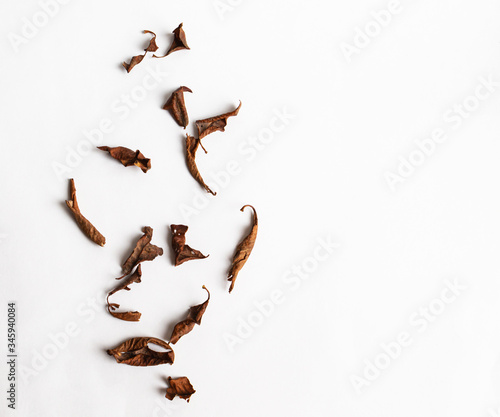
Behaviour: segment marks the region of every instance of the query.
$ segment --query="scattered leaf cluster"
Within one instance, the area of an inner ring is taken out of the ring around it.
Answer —
[[[133,337],[106,352],[114,357],[117,363],[133,366],[144,367],[174,363],[175,356],[171,345],[175,345],[180,339],[192,331],[196,325],[201,325],[202,319],[210,300],[210,291],[204,286],[208,298],[201,304],[190,307],[186,318],[175,325],[169,341],[153,337]],[[132,284],[142,283],[142,262],[152,261],[163,254],[163,249],[151,243],[153,236],[153,229],[147,226],[142,229],[143,234],[138,240],[122,266],[122,275],[116,279],[121,281],[106,296],[107,309],[110,315],[117,319],[128,322],[139,322],[142,314],[137,311],[118,311],[120,304],[110,302],[110,297],[123,290],[130,291]],[[197,138],[186,134],[186,161],[188,170],[196,181],[209,193],[216,195],[205,183],[196,165],[196,153],[199,147],[207,153],[200,140],[217,131],[224,132],[230,117],[237,116],[241,107],[241,102],[233,111],[196,121]],[[244,205],[241,210],[250,207],[253,211],[253,220],[250,233],[237,245],[227,277],[230,282],[229,293],[233,291],[236,279],[251,253],[255,243],[258,229],[258,220],[255,208],[250,205]],[[169,227],[171,231],[171,244],[174,266],[179,266],[188,261],[204,259],[208,256],[186,244],[187,225],[173,224]],[[128,73],[142,61],[149,51],[154,54],[152,58],[163,58],[174,52],[184,49],[189,49],[182,23],[173,32],[174,37],[170,46],[163,56],[154,55],[159,48],[156,43],[157,36],[154,32],[146,30],[143,32],[152,36],[142,55],[134,56],[129,63],[122,63]],[[73,215],[78,226],[87,237],[100,246],[104,246],[107,239],[81,214],[76,197],[76,187],[73,179],[70,179],[70,196],[66,203]],[[115,147],[101,146],[97,148],[107,153],[126,167],[137,166],[145,173],[151,169],[151,160],[147,158],[138,150],[134,151],[121,146]],[[179,126],[186,129],[189,124],[189,117],[184,98],[184,92],[193,93],[188,87],[182,86],[173,92],[162,108],[168,111]],[[189,379],[185,376],[177,378],[168,377],[168,385],[165,398],[172,400],[177,396],[189,402],[191,396],[195,391]],[[162,351],[154,350],[150,346],[162,349]]]

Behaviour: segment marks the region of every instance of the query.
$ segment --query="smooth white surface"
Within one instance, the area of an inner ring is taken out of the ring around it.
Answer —
[[[0,246],[0,335],[6,333],[6,301],[18,301],[19,370],[18,411],[9,413],[2,399],[0,414],[28,417],[228,416],[347,416],[352,417],[495,416],[500,405],[500,269],[499,128],[499,87],[457,128],[442,118],[454,106],[474,94],[481,77],[499,80],[500,4],[493,0],[463,1],[401,0],[400,13],[349,63],[343,55],[340,44],[353,42],[357,27],[363,28],[388,1],[237,1],[220,18],[212,1],[72,1],[62,7],[17,53],[8,39],[41,9],[37,1],[3,2],[0,6],[1,83]],[[242,100],[240,116],[230,119],[226,132],[206,137],[207,156],[199,152],[199,168],[208,183],[233,160],[240,169],[214,199],[204,193],[190,176],[184,164],[183,131],[161,107],[170,93],[183,84],[194,90],[185,98],[191,121],[230,110]],[[176,345],[176,364],[143,369],[116,364],[104,351],[133,336],[168,337],[173,325],[185,316],[188,307],[205,300],[204,283],[213,295],[203,323]],[[166,255],[143,266],[143,282],[116,296],[123,308],[142,311],[141,323],[119,322],[104,311],[104,299],[144,224],[155,228],[153,243],[164,247]],[[114,131],[105,135],[102,144],[139,149],[152,160],[153,169],[146,175],[134,167],[126,168],[94,149],[60,179],[52,168],[85,140],[84,131],[98,128],[103,119],[111,119]],[[259,212],[260,230],[254,252],[239,277],[234,293],[228,296],[225,277],[235,245],[247,231],[251,214],[238,212],[242,204],[253,204]],[[140,52],[149,39],[142,29],[157,31],[160,51],[168,47],[171,31],[183,21],[191,51],[178,52],[162,60],[146,59],[128,75],[119,64]],[[437,128],[444,128],[448,137],[393,193],[383,174],[397,170],[400,159],[417,149],[414,141],[426,138]],[[359,394],[350,380],[383,352],[380,345],[393,342],[406,331],[413,341]],[[94,245],[81,234],[64,205],[68,177],[75,177],[81,210],[109,240],[104,249]],[[187,243],[211,256],[173,268],[167,230],[170,223],[188,223]],[[417,323],[414,313],[439,300],[447,279],[468,287],[437,317]],[[303,281],[295,281],[290,268],[310,262],[319,240],[329,238],[340,246]],[[164,399],[165,377],[188,375],[197,391],[189,403]],[[255,303],[271,297],[277,288],[284,301],[250,334],[242,335],[241,320],[259,316]],[[126,116],[120,100],[143,83],[149,71],[166,74]],[[296,116],[260,150],[250,151],[251,137],[267,138],[277,110]],[[5,339],[1,338],[0,392],[6,391]],[[187,220],[180,211],[196,199],[206,206]],[[230,351],[223,335],[239,334],[243,342]],[[68,327],[75,336],[61,337]],[[55,336],[62,347],[53,350]]]

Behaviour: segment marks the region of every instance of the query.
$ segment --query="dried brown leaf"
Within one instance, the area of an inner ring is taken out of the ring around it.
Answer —
[[[159,56],[153,55],[154,58],[163,58],[167,56],[173,52],[178,51],[184,49],[190,49],[187,44],[186,37],[185,33],[183,29],[183,22],[172,32],[174,34],[174,38],[170,47],[166,54],[163,56]]]
[[[175,266],[178,266],[182,264],[187,261],[197,259],[204,259],[209,257],[204,255],[199,251],[191,248],[190,246],[185,244],[186,240],[185,235],[188,229],[188,226],[182,225],[171,225],[172,239],[172,247],[175,254]]]
[[[176,324],[174,328],[170,339],[170,343],[175,344],[176,344],[181,337],[187,334],[192,331],[192,330],[196,324],[193,320],[189,319],[186,319]]]
[[[139,55],[132,57],[130,63],[123,62],[122,64],[125,69],[126,69],[127,73],[130,73],[133,68],[137,65],[142,62],[142,61],[146,55],[146,53],[142,54],[144,55]]]
[[[189,402],[191,396],[196,392],[192,385],[187,377],[180,377],[175,379],[168,377],[169,386],[166,391],[166,399],[173,400],[177,396]]]
[[[128,148],[124,147],[115,147],[101,146],[96,148],[100,149],[98,150],[107,151],[110,155],[110,156],[119,161],[126,167],[134,165],[140,168],[145,174],[151,167],[151,160],[147,158],[138,150],[134,151]]]
[[[197,150],[199,145],[201,145],[200,140],[193,137],[187,134],[186,137],[186,160],[188,169],[195,180],[208,192],[215,196],[217,193],[211,190],[205,183],[201,175],[198,170],[195,159]]]
[[[76,194],[76,189],[74,179],[70,179],[70,200],[66,200],[66,204],[73,214],[78,225],[84,234],[90,239],[94,242],[101,246],[105,245],[106,241],[105,237],[91,224],[89,220],[84,217],[81,213],[78,204]]]
[[[206,136],[216,131],[220,131],[224,132],[229,117],[235,116],[238,114],[242,104],[241,100],[239,105],[236,109],[231,112],[205,119],[196,121],[196,125],[198,130],[198,134],[199,140],[203,139]]]
[[[108,312],[116,318],[126,321],[140,321],[141,313],[136,311],[122,312],[116,312],[115,310],[121,306],[115,303],[109,303],[109,297],[119,291],[122,290],[130,291],[129,285],[133,283],[140,283],[142,275],[141,265],[139,264],[134,272],[108,293],[107,298]]]
[[[138,337],[127,340],[115,348],[107,350],[108,354],[114,357],[117,362],[133,366],[153,366],[163,364],[172,364],[175,358],[174,353],[170,345],[166,342],[160,339],[149,337]],[[167,350],[162,352],[153,350],[148,347],[148,344],[153,344],[165,349]]]
[[[158,49],[158,47],[156,43],[156,34],[153,32],[148,30],[144,30],[143,33],[145,33],[153,35],[152,39],[150,41],[148,46],[145,50],[145,52],[156,52]]]
[[[185,86],[181,86],[180,88],[174,91],[166,103],[163,107],[163,109],[169,111],[172,116],[179,126],[186,128],[189,123],[189,119],[187,111],[185,104],[184,96],[184,92],[188,92],[192,93],[192,90]]]
[[[120,279],[130,274],[135,266],[144,261],[150,261],[154,260],[158,256],[163,256],[163,249],[156,246],[150,243],[153,233],[153,228],[145,226],[143,230],[144,235],[138,240],[135,247],[130,255],[127,259],[122,266],[123,272],[124,275],[116,279]]]
[[[148,30],[144,30],[143,33],[153,35],[148,45],[144,51],[145,51],[143,55],[139,55],[135,56],[131,59],[130,63],[123,62],[122,64],[127,71],[127,73],[130,73],[133,68],[140,63],[141,63],[145,56],[146,56],[147,52],[155,52],[159,49],[156,43],[156,34],[153,32]]]
[[[210,292],[205,286],[201,287],[206,290],[208,294],[208,298],[204,303],[191,307],[188,313],[188,318],[176,324],[173,330],[172,334],[170,338],[170,343],[175,344],[183,336],[191,332],[195,325],[201,325],[202,318],[208,306],[210,298]]]
[[[232,281],[229,289],[229,293],[231,293],[234,287],[236,279],[241,269],[242,269],[251,253],[255,243],[257,235],[258,227],[258,220],[256,211],[254,207],[250,205],[246,205],[241,208],[241,212],[247,207],[251,207],[254,213],[253,220],[253,224],[252,228],[250,232],[240,243],[237,247],[233,258],[231,267],[228,273],[228,281]]]

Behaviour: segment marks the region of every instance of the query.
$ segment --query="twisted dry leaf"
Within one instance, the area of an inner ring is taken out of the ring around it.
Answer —
[[[172,239],[172,247],[175,254],[175,266],[178,266],[187,261],[197,259],[204,259],[209,257],[204,255],[199,251],[191,248],[190,246],[185,244],[186,240],[185,235],[188,229],[188,226],[182,225],[171,225]]]
[[[163,58],[167,56],[173,52],[178,51],[184,49],[190,49],[187,44],[186,37],[185,33],[183,29],[183,22],[172,32],[174,34],[174,38],[170,47],[166,54],[163,56],[159,56],[153,55],[154,58]]]
[[[123,62],[122,64],[125,69],[126,69],[127,73],[130,73],[133,68],[137,65],[142,62],[142,61],[146,55],[146,53],[142,54],[144,55],[139,55],[132,57],[130,63]]]
[[[70,179],[70,200],[66,200],[66,204],[73,214],[78,225],[84,234],[90,239],[94,242],[101,246],[105,245],[106,241],[105,237],[81,214],[77,201],[76,193],[76,189],[74,179]]]
[[[229,293],[231,293],[234,287],[236,279],[241,269],[242,269],[251,253],[255,243],[257,235],[258,227],[258,220],[256,211],[254,207],[250,205],[246,205],[241,208],[241,212],[247,207],[251,207],[254,213],[253,220],[253,224],[252,228],[250,232],[240,243],[237,247],[233,258],[231,267],[228,273],[228,281],[232,281],[229,289]]]
[[[199,140],[203,139],[206,136],[216,131],[224,131],[229,117],[235,116],[238,114],[242,104],[241,100],[239,105],[234,111],[230,112],[217,116],[201,120],[196,121],[196,125],[198,130],[198,134]]]
[[[109,303],[109,297],[119,291],[122,290],[130,291],[129,285],[136,283],[140,283],[142,275],[141,265],[139,264],[134,272],[111,291],[107,294],[107,307],[110,314],[116,318],[126,321],[131,321],[135,322],[140,320],[141,313],[136,311],[122,312],[116,312],[115,310],[121,306],[115,303]]]
[[[149,43],[147,49],[146,47],[145,52],[156,52],[158,49],[158,47],[156,43],[156,34],[153,32],[148,30],[144,30],[143,33],[145,33],[153,35],[153,36]]]
[[[201,144],[200,140],[193,137],[188,134],[186,136],[186,160],[188,169],[195,180],[208,192],[215,196],[217,193],[211,190],[205,183],[201,175],[198,170],[195,159],[197,150]]]
[[[173,400],[177,396],[189,402],[191,396],[196,392],[192,385],[187,377],[180,377],[175,379],[168,377],[169,386],[166,391],[166,399]]]
[[[187,334],[194,328],[195,324],[201,325],[202,318],[208,306],[210,298],[210,292],[205,286],[201,287],[206,290],[208,294],[208,298],[205,302],[199,305],[193,306],[190,308],[187,319],[177,323],[173,330],[172,334],[170,338],[170,343],[175,344],[183,336]]]
[[[156,34],[153,32],[144,29],[143,33],[145,33],[153,35],[153,36],[148,45],[146,49],[144,51],[146,52],[142,55],[139,55],[135,56],[131,59],[130,63],[123,62],[122,64],[128,73],[130,73],[133,68],[140,63],[141,63],[145,56],[146,56],[147,52],[155,52],[158,50],[158,46],[156,44]]]
[[[169,111],[172,116],[179,126],[186,128],[189,123],[189,119],[187,111],[185,104],[184,96],[184,92],[188,92],[192,93],[192,90],[185,86],[181,86],[180,88],[174,91],[166,103],[163,107],[163,109]]]
[[[124,147],[115,147],[101,146],[96,148],[100,149],[98,150],[107,151],[110,155],[110,156],[119,161],[126,167],[135,165],[141,169],[145,174],[151,167],[151,163],[150,159],[144,157],[144,155],[138,150],[134,151],[128,148]]]
[[[172,364],[175,358],[174,353],[170,345],[166,342],[160,339],[149,337],[136,337],[128,340],[116,347],[116,348],[107,350],[108,354],[114,357],[117,362],[133,366],[152,366],[164,364]],[[153,344],[165,349],[166,351],[161,352],[153,350],[148,347],[148,344]]]
[[[144,235],[138,240],[135,247],[130,255],[127,259],[122,266],[123,272],[124,275],[116,279],[120,279],[128,275],[132,272],[133,268],[142,262],[146,261],[150,261],[154,260],[158,256],[163,256],[163,249],[156,246],[150,243],[152,239],[153,231],[151,227],[145,226],[143,230]]]

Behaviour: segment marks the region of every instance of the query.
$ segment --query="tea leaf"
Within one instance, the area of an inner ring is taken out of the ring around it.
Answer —
[[[135,56],[131,59],[130,63],[123,62],[122,64],[128,73],[130,73],[133,68],[140,63],[141,63],[145,56],[146,56],[147,52],[155,52],[158,50],[158,46],[156,44],[156,34],[153,32],[144,29],[143,33],[145,33],[153,35],[153,36],[148,45],[146,49],[144,49],[144,54]]]
[[[110,156],[119,161],[126,167],[134,165],[140,168],[145,174],[151,167],[151,163],[150,159],[144,157],[144,155],[138,150],[134,151],[128,148],[124,147],[115,147],[101,146],[96,148],[100,149],[98,150],[107,151],[110,155]]]
[[[133,283],[140,283],[142,275],[141,265],[139,264],[134,272],[111,291],[109,292],[107,296],[108,312],[116,318],[126,321],[140,321],[141,313],[136,311],[132,312],[115,312],[114,310],[118,309],[121,305],[114,303],[109,304],[109,297],[119,291],[122,290],[130,291],[129,285]]]
[[[229,117],[235,116],[238,114],[242,104],[241,100],[239,105],[234,111],[230,112],[217,116],[201,120],[196,121],[196,124],[198,131],[199,140],[203,139],[206,136],[216,131],[224,131]]]
[[[160,339],[149,337],[138,337],[127,340],[115,348],[107,350],[108,354],[114,357],[117,362],[133,366],[153,366],[163,364],[172,364],[174,361],[174,353],[170,345],[166,342]],[[159,352],[148,348],[148,344],[153,344],[162,347],[168,351]]]
[[[170,343],[175,344],[183,336],[189,333],[194,328],[195,324],[201,325],[201,321],[204,314],[208,306],[210,298],[210,293],[204,285],[202,288],[206,290],[208,294],[207,300],[203,303],[199,305],[191,307],[188,313],[188,318],[176,324],[173,330],[172,334],[170,338]]]
[[[90,239],[94,242],[101,246],[104,246],[106,242],[105,238],[81,213],[77,202],[76,193],[76,189],[74,179],[70,179],[70,200],[66,200],[66,204],[73,214],[78,225],[84,234]]]
[[[150,261],[154,260],[158,256],[163,256],[163,249],[156,246],[150,243],[153,233],[153,228],[145,226],[143,230],[144,235],[138,240],[135,247],[130,255],[127,259],[122,266],[123,271],[124,275],[116,279],[120,279],[130,274],[135,266],[144,261]]]
[[[169,386],[166,391],[166,399],[173,400],[177,396],[189,402],[191,396],[196,392],[192,385],[187,377],[180,377],[175,379],[168,377]]]
[[[191,248],[190,246],[185,244],[186,240],[185,235],[188,229],[188,226],[182,225],[171,225],[172,239],[172,247],[175,254],[175,266],[178,266],[187,261],[197,259],[204,259],[209,257],[204,255],[199,251]]]
[[[186,160],[188,169],[195,180],[208,192],[215,196],[217,193],[212,191],[205,183],[201,175],[198,170],[195,160],[196,154],[198,147],[201,143],[199,139],[195,139],[195,138],[186,134]]]
[[[156,34],[153,32],[148,30],[144,30],[143,33],[145,33],[153,35],[152,39],[150,41],[148,46],[145,50],[145,52],[156,52],[158,49],[158,47],[156,43]]]
[[[166,103],[163,107],[163,109],[169,111],[172,116],[179,126],[186,128],[189,123],[189,119],[187,111],[185,104],[184,96],[183,92],[193,92],[187,87],[182,86],[175,91],[174,91]]]
[[[125,69],[126,69],[127,73],[130,73],[133,68],[137,65],[142,62],[142,61],[146,55],[146,53],[143,55],[139,55],[135,56],[131,59],[130,63],[123,62],[122,64]]]
[[[187,44],[186,37],[185,33],[183,29],[183,22],[172,32],[174,34],[174,38],[170,47],[166,54],[163,56],[159,56],[153,55],[154,58],[163,58],[176,51],[184,49],[190,49]]]
[[[240,243],[237,247],[233,258],[231,267],[228,273],[228,281],[232,281],[229,289],[229,293],[231,293],[234,287],[236,279],[241,269],[242,269],[251,253],[255,243],[257,235],[258,227],[258,221],[257,214],[254,207],[250,205],[246,205],[241,208],[241,212],[247,207],[251,207],[254,213],[253,220],[253,224],[252,228],[250,232]]]

